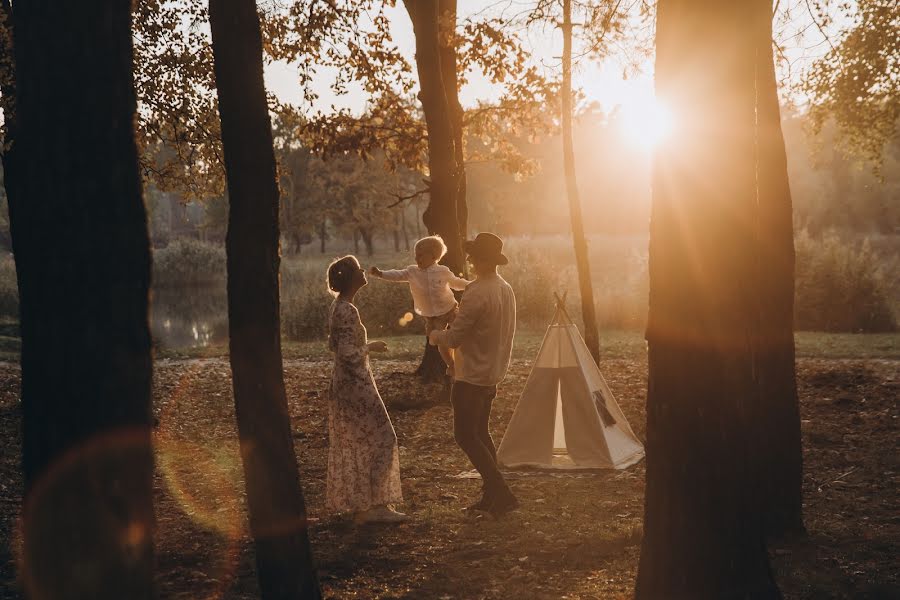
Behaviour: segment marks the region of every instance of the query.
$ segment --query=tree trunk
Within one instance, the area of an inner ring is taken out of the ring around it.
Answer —
[[[444,4],[430,0],[403,0],[412,21],[416,43],[416,63],[420,86],[419,98],[422,104],[428,137],[430,182],[429,189],[429,204],[422,216],[422,221],[429,234],[440,234],[449,250],[441,262],[457,274],[464,273],[464,259],[457,208],[459,183],[459,175],[455,150],[451,110],[442,70],[439,18]],[[415,373],[427,380],[443,379],[446,367],[437,349],[426,342],[422,360]]]
[[[562,27],[564,43],[562,65],[563,70],[562,95],[562,133],[564,170],[570,214],[584,325],[584,340],[595,362],[599,365],[599,339],[596,319],[587,243],[585,237],[580,200],[577,186],[574,159],[572,123],[573,115],[571,81],[572,41],[571,0],[563,0],[563,19]]]
[[[16,74],[13,154],[5,156],[11,227],[20,297],[23,459],[25,489],[23,566],[20,575],[31,598],[154,598],[151,414],[152,359],[148,315],[150,248],[133,127],[136,114],[130,3],[108,1],[76,2],[16,2],[13,14]]]
[[[439,35],[440,71],[443,85],[447,100],[452,133],[456,171],[456,188],[455,205],[459,239],[461,243],[467,238],[467,178],[465,164],[463,141],[463,120],[464,112],[459,100],[459,88],[455,30],[457,19],[457,0],[439,0],[439,23],[441,27]],[[465,268],[464,260],[459,272],[462,273]]]
[[[657,15],[657,54],[655,74],[657,96],[670,105],[680,132],[658,149],[654,165],[650,245],[650,303],[647,334],[649,357],[647,416],[645,522],[636,589],[636,600],[667,598],[715,599],[780,598],[769,567],[750,445],[759,447],[747,413],[759,399],[754,367],[754,337],[759,321],[756,285],[755,78],[756,35],[751,26],[758,4],[683,0],[660,0]]]
[[[209,5],[214,61],[229,199],[229,217],[226,241],[228,282],[229,346],[238,429],[261,597],[267,599],[321,598],[310,549],[304,500],[300,484],[283,379],[279,313],[279,197],[271,127],[263,79],[261,32],[254,0],[211,0]]]
[[[415,211],[416,216],[415,220],[416,228],[416,233],[417,239],[421,239],[422,235],[421,234],[421,224],[422,220],[420,214],[420,210],[418,202],[414,201]]]
[[[760,402],[753,407],[755,437],[758,441],[759,472],[762,476],[760,491],[766,507],[765,518],[767,534],[776,538],[803,532],[802,507],[802,455],[798,398],[797,394],[793,329],[794,275],[795,255],[793,241],[792,204],[773,57],[771,8],[766,6],[760,12],[760,29],[757,74],[758,114],[759,259],[762,269],[758,288],[761,312],[757,366],[760,389]]]
[[[362,239],[366,250],[366,254],[368,257],[372,257],[374,253],[374,249],[373,230],[367,227],[360,227],[358,230],[359,234]]]
[[[405,250],[408,251],[410,250],[410,244],[407,226],[406,217],[406,212],[405,207],[401,210],[401,229],[403,237]]]
[[[456,205],[457,201],[458,177],[454,143],[451,110],[441,71],[441,53],[439,39],[439,3],[431,0],[403,0],[413,24],[416,44],[415,56],[420,86],[419,98],[422,104],[428,137],[430,182],[429,191],[429,205],[421,218],[429,233],[441,235],[448,248],[447,256],[441,261],[455,273],[462,273],[464,265]]]
[[[358,256],[360,254],[359,233],[359,229],[354,229],[353,234],[354,254]]]
[[[327,233],[326,226],[326,222],[324,219],[320,222],[318,230],[319,231],[320,249],[320,253],[325,255],[326,249],[326,241]]]

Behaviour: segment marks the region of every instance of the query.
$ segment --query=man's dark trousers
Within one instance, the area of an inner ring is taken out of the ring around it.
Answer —
[[[493,400],[496,395],[496,386],[481,386],[457,380],[452,386],[451,399],[454,415],[454,433],[456,442],[466,454],[483,479],[485,492],[490,495],[508,489],[502,474],[497,466],[495,446],[489,432],[489,420]]]

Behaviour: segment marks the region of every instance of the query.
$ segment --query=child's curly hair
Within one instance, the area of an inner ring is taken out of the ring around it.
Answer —
[[[432,235],[419,239],[415,244],[415,249],[429,250],[435,256],[437,261],[441,260],[447,252],[447,247],[440,235]]]

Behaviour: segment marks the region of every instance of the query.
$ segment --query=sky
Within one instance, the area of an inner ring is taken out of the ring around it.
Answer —
[[[646,104],[653,96],[652,63],[645,64],[640,72],[628,78],[623,78],[622,65],[612,61],[602,66],[584,59],[575,66],[573,74],[573,85],[583,91],[588,102],[593,101],[600,102],[607,111],[619,104]],[[320,98],[316,108],[326,111],[332,104],[337,107],[362,112],[366,102],[366,94],[359,88],[344,96],[335,96],[328,86],[334,74],[322,69],[321,75],[312,84]],[[558,29],[549,28],[527,34],[526,41],[536,61],[549,67],[558,66],[562,47],[562,36]],[[281,99],[299,105],[301,93],[297,83],[294,68],[284,63],[277,63],[266,67],[266,78],[267,88]],[[398,0],[397,6],[387,9],[394,41],[410,62],[414,64],[414,39],[411,23],[402,3]],[[460,99],[464,107],[473,106],[480,100],[491,100],[498,98],[499,90],[478,74],[471,74],[467,85],[461,89]],[[482,0],[458,0],[458,21],[485,8],[486,2]]]
[[[599,102],[607,113],[619,105],[635,111],[644,111],[654,104],[652,58],[645,61],[636,72],[629,70],[628,78],[624,76],[624,63],[614,58],[602,64],[582,58],[573,68],[573,87],[582,91],[587,102]],[[783,73],[796,77],[812,59],[828,50],[828,44],[817,28],[802,0],[779,1],[779,15],[775,20],[776,39],[783,48],[790,64],[782,62],[779,66]],[[313,110],[328,111],[331,105],[360,113],[364,110],[367,98],[363,89],[357,88],[342,96],[335,96],[329,86],[335,74],[322,68],[319,76],[314,80],[313,87],[320,97]],[[536,63],[558,72],[563,38],[558,29],[548,28],[528,32],[524,39]],[[275,63],[266,67],[266,87],[284,101],[300,106],[301,93],[294,68],[286,63]],[[387,9],[394,41],[410,62],[414,65],[414,40],[412,26],[401,0],[396,1],[397,6]],[[493,15],[507,17],[533,3],[521,0],[501,0],[494,2],[483,0],[458,0],[458,20],[486,11],[487,6],[495,7]],[[480,99],[489,101],[498,97],[499,89],[478,74],[470,74],[468,84],[461,89],[461,102],[466,107],[475,105]],[[828,35],[835,35],[836,30],[850,23],[837,12]],[[802,104],[802,99],[794,98]]]

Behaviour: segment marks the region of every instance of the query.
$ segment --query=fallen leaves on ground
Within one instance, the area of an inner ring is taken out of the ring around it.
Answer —
[[[380,390],[390,410],[401,447],[401,466],[409,524],[359,527],[323,511],[327,442],[325,392],[332,365],[326,360],[290,360],[284,366],[294,438],[310,519],[310,534],[323,588],[329,598],[629,598],[632,593],[642,534],[644,463],[623,472],[604,472],[566,476],[536,474],[509,479],[523,507],[499,521],[466,515],[459,509],[477,497],[481,481],[455,477],[472,467],[454,443],[446,391],[440,385],[422,386],[412,374],[413,361],[379,360],[374,366]],[[771,548],[773,565],[786,598],[849,598],[898,592],[896,557],[900,552],[897,437],[898,361],[800,359],[799,370],[805,469],[805,515],[810,537]],[[157,459],[156,490],[158,577],[161,598],[258,598],[252,545],[247,535],[247,518],[227,359],[157,360],[154,387]],[[19,373],[17,365],[0,365],[0,535],[11,541],[21,499]],[[625,358],[603,361],[602,370],[637,435],[644,437],[646,361]],[[529,372],[529,362],[516,359],[495,403],[491,426],[498,443]],[[0,598],[21,598],[11,542],[0,548]]]

